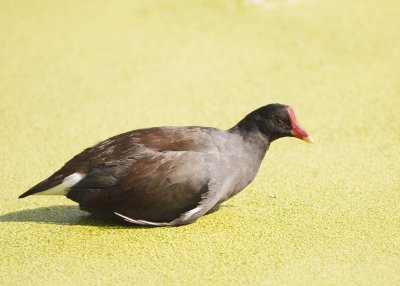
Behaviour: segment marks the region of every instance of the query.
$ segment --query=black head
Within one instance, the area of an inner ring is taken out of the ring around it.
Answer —
[[[262,107],[250,113],[241,121],[237,124],[237,128],[243,133],[259,132],[263,134],[268,138],[270,142],[282,137],[295,137],[313,144],[313,141],[306,131],[300,126],[295,117],[293,109],[289,106],[275,103],[277,104],[270,104]]]

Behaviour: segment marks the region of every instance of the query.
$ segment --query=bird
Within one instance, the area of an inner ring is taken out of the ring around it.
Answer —
[[[32,195],[63,195],[79,204],[80,209],[98,217],[145,226],[179,226],[192,223],[204,215],[214,210],[222,203],[241,191],[252,182],[271,143],[280,138],[287,137],[294,137],[313,144],[313,139],[298,123],[293,108],[285,104],[273,103],[261,107],[251,112],[230,129],[224,130],[210,127],[192,126],[181,127],[167,126],[134,130],[114,136],[86,149],[66,162],[64,166],[49,177],[19,196],[23,198]]]

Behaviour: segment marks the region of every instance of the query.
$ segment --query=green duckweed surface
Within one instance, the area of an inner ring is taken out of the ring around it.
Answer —
[[[351,1],[338,0],[258,1],[259,5],[230,0],[212,1],[129,1],[77,1],[5,1],[0,2],[0,180],[0,285],[400,285],[400,279],[400,36],[400,5],[398,1],[355,0]],[[17,196],[62,166],[64,162],[83,149],[103,139],[128,130],[159,125],[196,125],[229,128],[251,110],[273,101],[288,104],[295,109],[298,119],[317,141],[315,146],[288,137],[273,143],[254,182],[237,196],[223,204],[219,211],[210,214],[187,226],[175,228],[142,228],[117,225],[89,216],[64,197],[34,196],[18,201]]]

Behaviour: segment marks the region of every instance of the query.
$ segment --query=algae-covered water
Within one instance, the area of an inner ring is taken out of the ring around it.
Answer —
[[[275,1],[100,1],[0,1],[0,183],[0,285],[374,285],[400,285],[400,111],[400,5],[398,1],[353,0]],[[314,146],[289,137],[273,143],[254,182],[240,194],[227,202],[217,211],[188,226],[176,228],[140,228],[117,225],[91,217],[66,198],[50,196],[34,196],[18,201],[17,196],[49,175],[82,149],[110,136],[133,129],[164,125],[197,125],[229,128],[251,110],[271,102],[289,103],[295,110],[299,121],[318,142]]]

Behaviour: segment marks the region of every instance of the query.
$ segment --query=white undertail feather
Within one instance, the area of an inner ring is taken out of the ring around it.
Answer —
[[[74,186],[77,183],[82,179],[83,179],[85,175],[80,173],[74,173],[70,175],[66,177],[65,177],[61,184],[58,185],[52,188],[42,192],[36,193],[33,195],[66,195],[68,192],[70,187]]]

